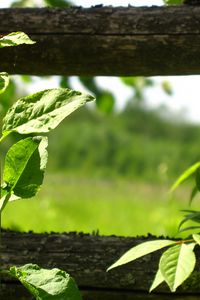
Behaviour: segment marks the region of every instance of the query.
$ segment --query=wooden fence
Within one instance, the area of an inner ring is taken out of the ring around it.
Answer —
[[[21,46],[14,49],[0,48],[1,69],[11,74],[60,75],[86,75],[125,76],[134,75],[139,76],[200,74],[200,6],[174,6],[176,7],[128,8],[96,7],[88,9],[74,8],[64,10],[58,9],[0,9],[0,34],[21,30],[30,35],[37,43],[31,46]]]
[[[144,76],[157,75],[173,75],[200,74],[200,7],[185,6],[175,7],[166,7],[116,8],[99,6],[88,9],[78,7],[65,10],[44,8],[38,9],[0,9],[0,34],[16,31],[23,31],[30,35],[37,43],[31,46],[21,46],[12,48],[0,49],[1,69],[11,74],[50,75],[104,75],[119,76],[140,75]],[[150,236],[146,238],[126,238],[114,236],[106,237],[72,233],[66,234],[46,234],[18,233],[6,231],[2,234],[1,250],[1,266],[6,267],[14,264],[19,265],[30,262],[39,264],[44,267],[59,267],[67,271],[76,279],[85,300],[140,300],[149,299],[162,300],[175,299],[195,300],[200,298],[199,277],[198,273],[200,262],[198,261],[195,274],[192,279],[187,280],[181,288],[174,294],[170,294],[166,286],[162,285],[155,293],[149,294],[148,289],[154,277],[160,253],[151,254],[139,260],[106,273],[106,268],[128,249],[144,241],[155,239]],[[8,278],[3,278],[0,299],[5,300],[26,300],[32,298],[20,284]]]

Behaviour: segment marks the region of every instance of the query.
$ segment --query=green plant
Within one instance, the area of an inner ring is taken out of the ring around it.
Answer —
[[[150,292],[160,285],[161,283],[166,282],[172,292],[175,292],[178,287],[191,275],[194,269],[196,263],[196,259],[194,251],[195,246],[200,246],[200,234],[194,233],[187,239],[175,241],[166,239],[168,240],[161,239],[153,241],[148,241],[138,245],[134,247],[129,250],[123,255],[112,265],[108,269],[108,271],[114,268],[130,262],[135,260],[148,254],[167,247],[169,248],[165,251],[164,251],[160,258],[158,270],[156,274],[152,284],[150,288]],[[189,199],[190,204],[197,193],[200,189],[200,162],[197,162],[185,171],[176,181],[172,186],[171,191],[173,191],[181,184],[192,177],[195,179],[195,184],[191,194],[190,201]],[[200,226],[189,226],[182,229],[182,225],[189,221],[200,223],[200,211],[188,210],[183,210],[187,213],[184,218],[179,225],[179,232],[188,230],[199,229]]]
[[[58,126],[61,121],[75,110],[87,102],[95,99],[92,96],[68,89],[48,89],[20,99],[9,109],[3,120],[2,135],[0,139],[0,144],[10,135],[14,134],[17,141],[9,149],[5,157],[2,181],[0,188],[0,216],[9,201],[25,198],[30,198],[36,195],[42,184],[48,156],[47,150],[48,142],[47,133]],[[77,300],[82,299],[74,281],[67,273],[58,269],[46,270],[32,264],[28,264],[20,267],[13,266],[8,270],[4,270],[0,269],[0,273],[9,275],[19,280],[37,300],[47,299],[70,299]],[[15,46],[22,44],[35,44],[25,33],[17,32],[5,36],[0,39],[0,48],[4,47]],[[9,81],[8,73],[0,73],[0,92],[3,93],[8,85]]]
[[[189,239],[176,241],[165,239],[167,240],[162,239],[158,240],[145,242],[134,247],[129,250],[107,269],[108,271],[112,269],[135,260],[148,254],[167,247],[169,248],[162,253],[161,257],[160,257],[158,269],[152,284],[150,288],[150,292],[159,286],[161,283],[166,282],[172,292],[175,292],[178,287],[192,274],[196,263],[196,259],[194,249],[196,246],[200,246],[200,234],[194,233],[188,238]],[[184,172],[176,181],[172,187],[171,192],[175,189],[182,183],[191,177],[195,177],[195,184],[192,190],[189,202],[190,204],[197,193],[200,189],[200,162],[197,162]],[[200,226],[189,226],[182,229],[182,225],[189,221],[200,223],[200,211],[188,210],[183,211],[187,213],[182,221],[180,222],[178,230],[179,232],[188,230],[199,229]],[[178,5],[183,3],[192,4],[197,4],[193,1],[173,0],[164,0],[165,5]]]

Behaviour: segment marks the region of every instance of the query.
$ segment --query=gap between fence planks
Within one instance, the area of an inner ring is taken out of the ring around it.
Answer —
[[[111,264],[122,254],[131,247],[148,240],[157,239],[151,236],[144,238],[128,238],[112,236],[96,236],[92,235],[71,233],[67,234],[58,234],[54,233],[50,234],[19,233],[6,231],[2,233],[1,256],[1,268],[7,268],[12,265],[22,265],[28,263],[35,263],[45,268],[58,267],[70,273],[76,280],[82,292],[84,300],[103,300],[122,299],[127,300],[158,299],[170,300],[172,296],[175,300],[181,300],[184,294],[184,299],[191,300],[195,300],[200,296],[199,289],[199,276],[196,283],[194,279],[188,281],[180,288],[176,294],[171,294],[164,284],[158,289],[156,294],[148,294],[148,290],[155,274],[161,252],[159,251],[144,257],[134,262],[112,270],[107,273],[106,268]],[[19,295],[19,300],[28,299],[26,290],[14,281],[7,278],[3,278],[0,299],[12,300],[17,298],[13,295]],[[198,270],[200,265],[198,260],[196,269]]]
[[[86,9],[80,7],[67,9],[44,8],[0,9],[0,34],[22,30],[38,42],[34,45],[30,45],[0,49],[1,70],[13,74],[56,75],[92,75],[121,76],[140,75],[144,76],[163,75],[177,75],[200,74],[200,6],[184,6],[158,7],[141,7],[137,8],[131,7],[122,8],[104,7],[100,6]]]

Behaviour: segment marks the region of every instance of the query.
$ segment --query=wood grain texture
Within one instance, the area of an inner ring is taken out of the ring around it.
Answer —
[[[150,236],[146,238],[127,238],[112,236],[104,237],[73,233],[67,234],[40,234],[24,233],[4,232],[2,237],[1,258],[1,266],[7,268],[11,265],[21,265],[32,262],[46,268],[58,267],[70,273],[76,280],[81,290],[85,300],[101,300],[121,299],[128,300],[133,299],[137,300],[146,299],[161,299],[168,300],[171,296],[167,287],[163,285],[157,290],[157,294],[148,294],[148,290],[155,274],[161,252],[159,251],[144,257],[136,261],[110,271],[106,273],[106,268],[128,249],[142,242],[154,239],[156,238]],[[32,299],[27,297],[27,293],[21,286],[11,279],[2,278],[1,299],[11,300],[12,299]],[[198,276],[193,280],[187,281],[183,287],[179,289],[174,299],[181,300],[182,295],[189,300],[195,300],[200,291],[199,284],[195,280],[200,281]],[[19,295],[19,298],[13,298],[13,295]],[[199,268],[199,261],[197,265],[197,271]]]
[[[0,49],[1,69],[12,74],[65,75],[107,75],[118,76],[141,75],[145,76],[160,75],[177,75],[200,74],[200,6],[193,6],[183,5],[170,7],[142,7],[138,8],[130,7],[126,8],[98,7],[89,8],[51,9],[46,8],[34,9],[0,9],[0,34],[5,34],[14,31],[24,31],[38,42],[34,45],[29,45]]]

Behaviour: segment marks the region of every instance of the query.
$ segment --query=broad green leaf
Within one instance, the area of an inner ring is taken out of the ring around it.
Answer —
[[[154,241],[148,241],[138,245],[134,247],[129,250],[117,260],[114,264],[110,266],[107,270],[108,271],[114,268],[119,266],[130,262],[148,254],[161,249],[168,246],[175,244],[175,242],[171,240],[156,240]]]
[[[192,236],[195,242],[199,245],[200,245],[200,235],[198,234],[193,234]]]
[[[7,190],[13,192],[17,196],[23,198],[28,198],[32,197],[36,194],[40,187],[43,181],[44,173],[47,161],[47,150],[46,152],[47,144],[47,137],[29,137],[19,141],[10,148],[6,156],[4,170],[3,179],[7,186]]]
[[[190,167],[183,173],[181,175],[175,182],[171,188],[171,191],[173,191],[182,183],[186,180],[192,175],[193,175],[200,166],[200,162],[198,162],[196,163]]]
[[[193,270],[195,265],[196,261],[195,255],[193,251],[194,247],[197,244],[193,243],[187,245],[182,243],[172,247],[165,251],[161,257],[159,265],[159,268],[164,279],[172,292],[175,292],[178,286],[179,286],[189,277]]]
[[[7,113],[3,121],[3,137],[14,131],[21,134],[40,133],[44,133],[48,132],[58,126],[61,121],[70,114],[85,103],[94,99],[95,98],[91,96],[80,92],[67,89],[49,89],[37,93],[30,96],[19,99],[10,109]]]
[[[9,83],[9,77],[7,73],[6,72],[2,72],[1,74],[0,72],[0,94],[4,92],[6,89]]]
[[[13,46],[17,46],[23,44],[34,44],[35,42],[36,41],[32,41],[25,33],[21,32],[13,32],[0,38],[0,48]]]
[[[14,266],[10,268],[10,275],[18,279],[34,297],[38,300],[82,300],[80,293],[76,284],[72,277],[65,272],[59,269],[55,268],[50,270],[46,269],[43,269],[38,266],[34,264],[28,264],[21,267]]]
[[[156,288],[163,282],[164,282],[164,279],[162,274],[159,268],[156,274],[153,282],[150,288],[149,292],[150,292]]]

